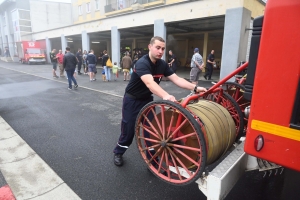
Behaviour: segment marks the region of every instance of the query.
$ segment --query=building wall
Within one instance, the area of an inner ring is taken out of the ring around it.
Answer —
[[[45,1],[34,0],[30,0],[30,8],[31,18],[32,28],[32,32],[36,32],[43,31],[56,28],[67,26],[72,24],[72,8],[70,3],[49,2]]]
[[[106,2],[106,0],[72,0],[72,5],[73,19],[73,23],[80,23],[93,20],[100,19],[102,14],[102,18],[106,16],[103,15],[104,13],[104,6]],[[88,12],[87,8],[87,4],[90,4],[90,9]],[[98,1],[99,7],[97,8],[96,4]],[[81,13],[79,13],[79,7],[81,7]],[[101,9],[102,7],[102,11],[101,13]]]
[[[1,21],[0,19],[1,42],[2,40],[1,46],[2,50],[5,46],[9,46],[10,54],[13,58],[13,56],[17,56],[17,52],[16,45],[15,43],[17,39],[20,40],[20,27],[19,25],[20,15],[15,13],[19,13],[19,9],[26,13],[26,10],[28,10],[28,6],[29,0],[16,0],[18,1],[10,2],[6,2],[2,1],[0,5],[0,15]],[[13,19],[12,12],[13,11],[15,15],[15,20],[14,22],[18,22],[13,24]],[[30,22],[30,15],[29,17],[29,24]],[[15,11],[18,10],[18,12]],[[5,20],[4,18],[5,15]]]
[[[107,17],[97,20],[96,13],[93,18],[92,13],[85,16],[83,15],[78,18],[78,4],[84,5],[84,3],[89,2],[93,3],[95,1],[87,0],[82,0],[78,1],[72,0],[73,12],[73,17],[75,25],[66,27],[59,29],[55,29],[51,30],[46,33],[35,33],[34,36],[37,39],[42,39],[49,35],[53,37],[58,37],[62,34],[66,35],[64,36],[79,34],[86,30],[89,33],[93,32],[110,31],[112,26],[117,26],[119,29],[139,26],[152,25],[155,19],[164,19],[165,23],[178,21],[195,19],[216,16],[225,15],[227,9],[232,8],[243,7],[243,1],[258,1],[256,0],[233,0],[229,1],[225,0],[213,0],[191,1],[179,4],[174,4],[166,6],[164,5],[155,7],[155,9],[151,7],[136,11],[125,12],[121,11],[112,15],[104,15]],[[265,6],[260,3],[259,5],[263,8]],[[103,7],[106,4],[102,4],[99,6]],[[263,9],[261,9],[261,14],[263,14]],[[252,17],[256,17],[253,13]],[[104,0],[99,1],[103,2]]]

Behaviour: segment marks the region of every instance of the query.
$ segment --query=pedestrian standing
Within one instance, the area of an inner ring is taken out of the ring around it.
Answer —
[[[8,47],[6,45],[4,53],[5,57],[10,57],[10,52]]]
[[[106,82],[107,81],[109,82],[111,79],[111,75],[110,71],[111,73],[110,67],[109,67],[106,65],[107,61],[109,58],[108,53],[107,55],[107,50],[104,50],[103,53],[104,55],[102,57],[102,65],[104,69],[106,78]]]
[[[176,101],[175,97],[167,92],[159,86],[162,76],[166,77],[179,87],[197,92],[205,92],[206,89],[191,83],[182,78],[178,77],[169,67],[167,63],[160,58],[164,55],[165,46],[165,42],[163,38],[156,36],[150,39],[150,44],[148,45],[149,53],[140,58],[136,63],[130,80],[125,90],[123,101],[122,110],[121,133],[116,146],[114,149],[114,164],[118,166],[123,166],[123,155],[132,143],[135,132],[135,124],[138,113],[145,105],[153,100],[152,93],[165,100]]]
[[[95,81],[96,81],[95,77],[96,67],[97,59],[95,55],[94,56],[94,51],[92,50],[90,50],[89,53],[86,58],[88,65],[88,69],[90,78],[90,82]]]
[[[57,64],[56,49],[53,49],[50,53],[50,58],[53,68],[53,76],[54,78],[58,78],[57,74],[56,76]]]
[[[175,55],[172,51],[173,50],[169,50],[169,54],[171,57],[170,58],[170,62],[168,63],[171,68],[172,69],[174,73],[176,73],[177,67],[177,59]]]
[[[129,74],[132,63],[132,61],[131,57],[130,57],[128,52],[125,52],[125,56],[122,58],[121,65],[123,69],[124,75],[124,81],[129,80]]]
[[[76,79],[74,77],[74,73],[76,68],[77,60],[74,54],[70,52],[70,47],[66,47],[66,52],[68,52],[64,55],[63,62],[63,66],[67,74],[69,86],[68,89],[71,90],[72,88],[72,80],[74,84],[74,88],[78,88],[78,85]]]
[[[117,62],[114,62],[114,64],[112,68],[112,72],[114,76],[114,80],[116,81],[118,77],[118,72],[120,68],[119,67],[117,64]]]
[[[82,58],[83,63],[82,64],[84,68],[84,74],[87,75],[88,73],[88,66],[86,58],[88,54],[86,50],[84,50]]]
[[[197,85],[198,83],[199,78],[201,71],[202,70],[204,65],[202,57],[199,53],[199,49],[197,48],[194,49],[194,54],[191,60],[191,64],[190,79],[191,83]]]
[[[211,52],[208,56],[206,66],[206,72],[204,76],[205,79],[211,80],[211,78],[213,71],[213,66],[215,63],[214,50],[211,50]]]
[[[56,56],[57,58],[57,62],[59,67],[60,73],[60,77],[66,77],[64,75],[63,60],[64,54],[62,54],[62,50],[59,50],[59,52]]]
[[[82,64],[82,53],[80,48],[79,47],[77,54],[76,52],[76,57],[78,61],[77,67],[78,65],[77,69],[78,75],[79,75],[83,74],[80,72]]]

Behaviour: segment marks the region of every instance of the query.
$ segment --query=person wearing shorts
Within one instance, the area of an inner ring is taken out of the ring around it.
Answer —
[[[94,56],[94,51],[92,50],[89,51],[91,52],[87,55],[86,59],[88,64],[88,69],[91,83],[92,81],[96,81],[95,77],[96,67],[97,59],[95,55]]]
[[[57,74],[56,76],[57,64],[56,49],[53,49],[50,53],[50,58],[53,68],[52,73],[53,71],[53,76],[54,78],[58,78]]]
[[[204,64],[202,56],[199,53],[199,49],[197,48],[194,49],[194,54],[191,60],[191,64],[190,79],[191,83],[195,84],[196,85],[198,84],[199,76],[200,78],[201,71],[203,68]]]

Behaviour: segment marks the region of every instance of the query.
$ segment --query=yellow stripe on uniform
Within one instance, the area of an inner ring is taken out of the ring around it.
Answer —
[[[282,137],[287,138],[298,141],[300,141],[300,130],[293,129],[291,128],[278,125],[261,121],[257,120],[252,120],[251,124],[251,128],[254,130],[265,132],[270,134]]]

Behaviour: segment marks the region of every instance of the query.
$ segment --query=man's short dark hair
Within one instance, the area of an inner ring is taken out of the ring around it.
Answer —
[[[66,47],[66,50],[69,51],[70,51],[70,47]]]
[[[165,44],[165,40],[161,37],[159,36],[155,36],[151,38],[150,43],[150,44],[154,44],[156,40],[161,41],[159,42],[164,42]]]

